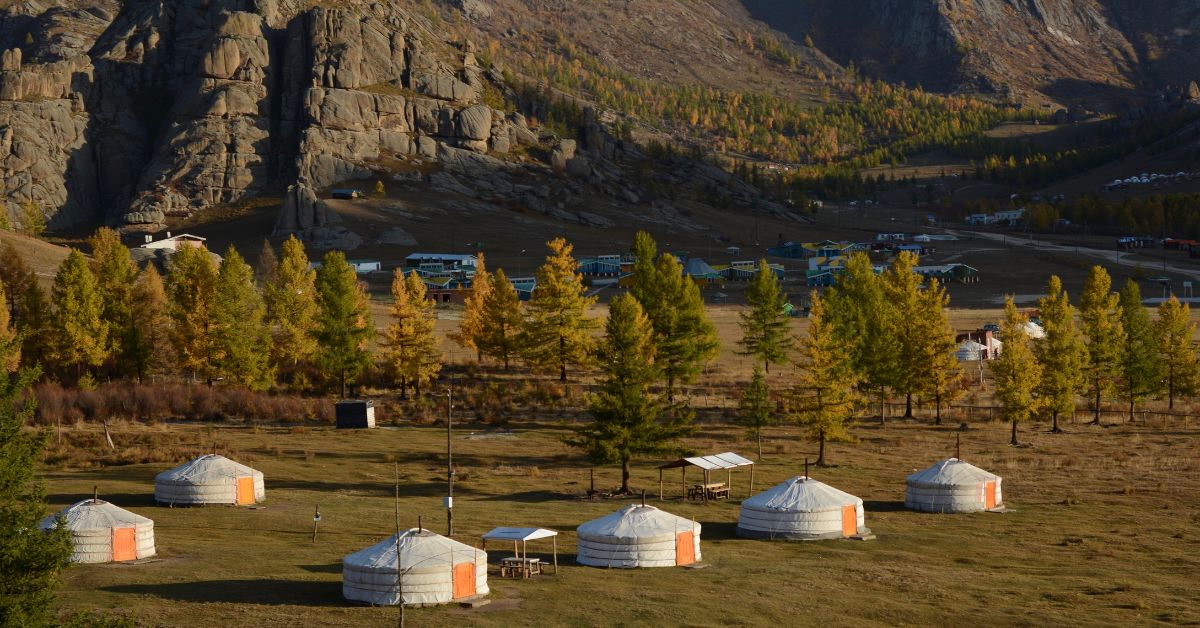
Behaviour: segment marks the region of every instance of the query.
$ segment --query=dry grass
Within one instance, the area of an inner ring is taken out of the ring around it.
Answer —
[[[679,502],[678,473],[667,476],[665,508],[704,524],[703,556],[710,569],[611,571],[573,566],[574,527],[625,502],[585,500],[589,465],[562,443],[563,429],[528,420],[502,433],[482,424],[462,425],[457,433],[456,537],[470,544],[493,525],[540,525],[560,529],[561,574],[526,582],[492,580],[494,610],[469,611],[446,607],[410,611],[409,621],[420,626],[503,625],[534,620],[545,625],[794,625],[798,622],[865,625],[947,624],[975,614],[997,625],[1060,623],[1116,624],[1200,621],[1194,600],[1200,493],[1197,429],[1132,426],[1097,428],[1069,425],[1067,435],[1026,432],[1034,448],[1008,449],[1006,426],[980,423],[963,434],[963,457],[1002,474],[1009,515],[936,516],[902,510],[904,475],[953,452],[953,432],[915,423],[857,426],[858,443],[833,445],[832,468],[813,471],[814,476],[864,498],[873,542],[775,543],[734,538],[737,502],[748,491],[746,472],[733,476],[734,500],[706,506]],[[153,507],[152,476],[169,463],[46,470],[52,502],[59,507],[89,494],[94,484],[113,502],[154,518],[161,561],[138,566],[75,566],[68,571],[61,601],[65,609],[119,609],[153,625],[192,625],[202,622],[287,625],[378,625],[395,620],[395,610],[347,605],[340,598],[340,558],[385,536],[392,525],[392,467],[400,467],[403,525],[414,525],[419,515],[434,530],[443,530],[444,430],[437,426],[340,432],[326,427],[275,428],[128,425],[118,431],[118,448],[136,448],[150,442],[179,448],[227,445],[267,475],[266,509]],[[766,458],[756,471],[756,491],[796,473],[813,449],[790,427],[770,431]],[[740,429],[706,422],[688,444],[701,452],[754,449]],[[657,495],[656,460],[636,463],[634,483]],[[99,443],[94,425],[68,430],[79,443]],[[320,504],[323,517],[319,541],[310,543],[313,504]],[[597,468],[598,489],[616,485],[617,469]]]

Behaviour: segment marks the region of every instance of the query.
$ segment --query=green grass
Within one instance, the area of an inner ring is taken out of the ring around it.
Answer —
[[[707,569],[604,570],[573,565],[574,527],[623,506],[628,500],[587,500],[588,464],[561,443],[564,430],[536,422],[514,427],[515,437],[472,438],[488,428],[467,425],[456,432],[456,538],[470,544],[495,525],[544,526],[559,529],[560,574],[521,582],[492,576],[492,605],[471,611],[451,606],[408,610],[410,626],[586,625],[857,625],[952,624],[974,616],[992,625],[1067,623],[1111,624],[1200,621],[1194,602],[1200,518],[1196,428],[1067,426],[1071,432],[1060,437],[1024,429],[1034,448],[1008,449],[1006,425],[978,425],[963,435],[963,458],[1003,475],[1008,514],[928,515],[902,510],[904,476],[953,453],[953,432],[921,424],[895,422],[886,427],[857,426],[858,443],[832,445],[833,468],[813,470],[813,476],[866,499],[867,525],[879,535],[875,541],[773,542],[736,539],[737,500],[747,495],[748,472],[733,475],[733,500],[704,506],[679,501],[679,472],[666,474],[667,501],[659,504],[656,461],[638,461],[634,483],[648,490],[653,504],[703,523],[702,552]],[[341,432],[326,428],[249,428],[230,426],[216,430],[239,459],[266,473],[266,509],[157,507],[152,504],[153,477],[170,463],[82,470],[45,469],[45,476],[55,508],[89,496],[95,484],[103,498],[155,519],[160,561],[141,565],[71,566],[59,598],[64,610],[97,609],[132,616],[147,625],[381,625],[395,620],[396,609],[350,605],[340,598],[340,558],[386,537],[393,527],[393,461],[400,466],[402,522],[444,532],[445,433],[438,426]],[[797,473],[814,448],[788,428],[775,428],[756,474],[756,492]],[[700,453],[754,450],[739,428],[705,425],[688,443]],[[177,425],[169,429],[199,442],[211,437],[203,426]],[[616,486],[617,468],[597,468],[597,487]],[[311,543],[313,507],[319,502],[323,518],[318,542]],[[127,424],[115,436],[151,429]],[[549,544],[532,544],[531,552],[549,551]],[[508,552],[495,546],[491,562]]]

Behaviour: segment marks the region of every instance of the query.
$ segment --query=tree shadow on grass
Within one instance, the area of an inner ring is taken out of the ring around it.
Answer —
[[[108,502],[123,508],[134,507],[152,507],[157,506],[152,487],[149,491],[136,493],[101,493],[97,496],[100,500]],[[85,500],[93,499],[93,492],[86,493],[59,493],[49,495],[50,500],[56,503],[61,501],[73,504]]]
[[[908,510],[903,501],[875,500],[864,500],[863,507],[864,511],[871,512],[900,512]]]
[[[274,605],[319,606],[341,606],[346,604],[341,595],[340,583],[331,581],[275,580],[267,579],[247,579],[243,580],[214,580],[159,584],[133,584],[109,586],[102,589],[109,592],[156,596],[161,598],[186,602]]]
[[[314,573],[322,573],[341,574],[343,571],[343,566],[341,562],[337,563],[312,565],[301,565],[300,567],[305,570]]]
[[[492,496],[483,498],[488,501],[505,501],[525,503],[541,503],[549,501],[575,501],[579,499],[580,495],[570,493],[551,491],[524,491],[526,492],[512,493]]]
[[[702,527],[701,534],[702,539],[712,540],[731,539],[737,539],[737,522],[712,522],[712,523],[700,521]]]

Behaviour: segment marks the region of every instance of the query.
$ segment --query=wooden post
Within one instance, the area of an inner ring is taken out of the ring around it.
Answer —
[[[98,501],[98,486],[94,484],[93,491],[93,503],[99,502]]]
[[[750,477],[750,481],[748,495],[749,496],[753,495],[754,485],[754,477],[756,464],[752,464],[751,467]]]
[[[961,433],[956,433],[956,453],[955,458],[961,461],[961,451],[960,444],[961,438]]]
[[[710,474],[708,469],[703,470],[702,502],[707,505],[707,487],[709,483]]]
[[[686,464],[681,469],[681,486],[683,491],[682,495],[683,499],[687,499],[688,494],[686,484]]]
[[[664,469],[660,468],[660,480],[659,485],[660,491],[659,500],[663,502],[663,489],[664,485],[663,478],[663,470]]]
[[[553,556],[554,572],[557,576],[558,565],[557,556],[557,535],[552,536],[552,540]]]
[[[590,479],[589,490],[588,495],[591,496],[595,494],[594,481],[594,467],[589,470],[590,471],[589,475]]]

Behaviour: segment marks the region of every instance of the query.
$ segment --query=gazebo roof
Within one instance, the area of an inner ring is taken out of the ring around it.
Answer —
[[[726,452],[718,454],[696,457],[687,457],[659,466],[660,469],[695,466],[705,470],[724,469],[730,469],[738,467],[753,465],[754,462],[733,452]]]
[[[558,535],[558,531],[542,528],[497,527],[481,536],[484,540],[526,541],[552,537]]]

